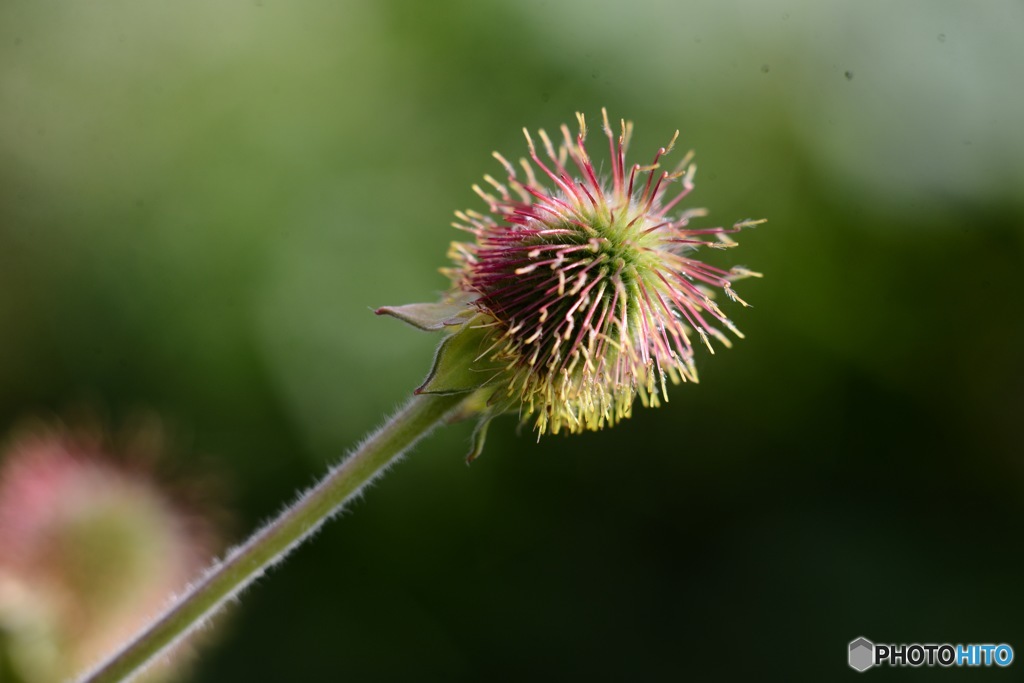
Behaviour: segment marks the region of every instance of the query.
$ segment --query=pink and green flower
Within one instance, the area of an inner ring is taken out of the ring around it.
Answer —
[[[544,130],[538,131],[540,146],[524,128],[529,154],[516,165],[497,152],[493,153],[506,172],[505,183],[485,174],[486,187],[473,186],[487,204],[488,212],[458,211],[455,226],[473,235],[473,242],[453,242],[449,254],[455,265],[442,271],[452,280],[452,288],[444,302],[379,309],[427,329],[451,328],[453,332],[442,344],[433,370],[419,392],[480,391],[485,419],[500,412],[515,411],[534,423],[538,434],[597,430],[630,416],[636,397],[647,407],[668,400],[667,384],[698,380],[693,354],[696,337],[714,353],[711,338],[731,347],[726,331],[743,336],[714,300],[716,291],[745,306],[733,288],[734,280],[759,274],[741,267],[722,269],[694,257],[700,248],[726,249],[737,245],[729,235],[763,221],[744,220],[727,227],[692,227],[691,220],[707,215],[705,209],[677,209],[694,187],[693,152],[668,169],[662,163],[673,149],[679,131],[645,166],[626,162],[633,124],[622,120],[616,135],[602,110],[610,160],[608,177],[601,177],[586,147],[587,125],[581,113],[575,135],[563,124],[558,147]]]

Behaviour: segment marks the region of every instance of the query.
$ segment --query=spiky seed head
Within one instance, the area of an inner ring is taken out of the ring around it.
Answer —
[[[459,211],[455,225],[476,237],[472,243],[454,242],[449,254],[456,266],[446,270],[455,291],[472,296],[480,315],[471,323],[491,330],[480,356],[502,366],[496,398],[534,419],[538,432],[598,430],[629,416],[636,396],[647,407],[668,399],[666,384],[698,380],[693,358],[695,337],[713,353],[712,337],[727,347],[732,345],[722,328],[743,337],[713,299],[715,290],[746,306],[732,288],[734,279],[760,275],[744,268],[720,269],[693,257],[700,247],[723,249],[737,245],[728,235],[763,221],[744,220],[727,227],[690,227],[691,219],[706,215],[705,209],[676,209],[694,187],[693,152],[688,153],[672,168],[663,167],[663,159],[673,150],[678,131],[646,166],[626,162],[633,125],[623,119],[614,132],[605,110],[601,110],[610,159],[609,177],[600,177],[586,148],[587,124],[581,113],[576,134],[563,124],[557,146],[543,129],[538,132],[539,142],[524,128],[529,157],[514,164],[495,151],[508,179],[503,183],[488,175],[473,189],[486,202],[489,212]]]
[[[761,275],[738,265],[726,271],[694,257],[700,248],[727,249],[737,245],[730,235],[764,221],[743,219],[728,227],[691,227],[690,220],[706,215],[705,209],[676,209],[692,190],[696,168],[690,151],[670,170],[661,161],[672,151],[679,132],[644,165],[626,163],[633,124],[620,120],[616,133],[602,109],[602,127],[608,146],[610,173],[600,176],[586,148],[587,124],[581,113],[575,135],[563,124],[557,147],[545,131],[538,131],[537,140],[524,129],[529,155],[514,164],[495,151],[507,178],[504,182],[485,174],[485,184],[472,187],[487,203],[488,212],[457,211],[454,226],[473,234],[473,242],[453,242],[449,254],[455,266],[442,269],[453,285],[440,302],[377,309],[424,330],[449,330],[437,351],[433,367],[417,394],[468,394],[454,418],[479,417],[469,461],[480,454],[490,418],[505,412],[518,412],[524,421],[533,419],[538,434],[601,429],[629,416],[636,398],[653,407],[668,399],[667,384],[698,380],[693,351],[698,340],[713,353],[712,338],[728,347],[732,345],[722,328],[743,337],[713,299],[718,291],[746,307],[731,285],[736,279]]]

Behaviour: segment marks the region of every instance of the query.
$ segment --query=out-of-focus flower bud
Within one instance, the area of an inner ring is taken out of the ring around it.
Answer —
[[[147,440],[154,452],[119,454],[101,437],[86,431],[47,429],[16,437],[0,460],[0,679],[31,683],[63,680],[116,646],[157,610],[200,569],[214,549],[210,526],[157,483],[150,465],[158,455],[160,440]],[[170,669],[161,666],[154,673],[163,677]]]

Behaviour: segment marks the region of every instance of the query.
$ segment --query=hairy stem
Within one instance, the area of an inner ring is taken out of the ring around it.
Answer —
[[[421,395],[413,398],[317,484],[299,496],[298,500],[251,536],[246,542],[228,552],[225,558],[214,563],[191,587],[117,652],[79,679],[79,683],[110,683],[130,680],[158,657],[177,645],[268,569],[282,560],[333,516],[366,485],[374,480],[421,438],[425,436],[466,397],[462,394],[453,396]]]

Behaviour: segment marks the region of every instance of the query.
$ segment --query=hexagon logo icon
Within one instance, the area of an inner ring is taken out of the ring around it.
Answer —
[[[860,672],[865,671],[874,665],[874,644],[863,637],[859,637],[849,643],[849,649],[848,662],[850,667]]]

